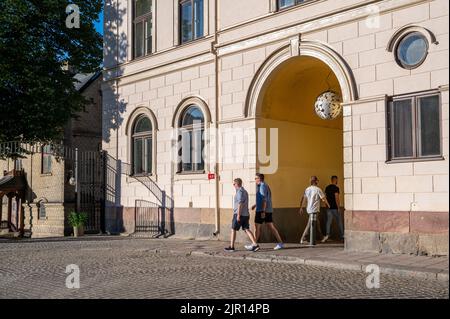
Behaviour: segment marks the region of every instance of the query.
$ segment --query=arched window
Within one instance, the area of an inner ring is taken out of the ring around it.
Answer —
[[[136,119],[133,129],[132,133],[133,175],[149,175],[152,173],[153,143],[153,129],[152,124],[149,118],[145,115],[141,115]]]
[[[198,105],[189,105],[182,114],[179,125],[180,129],[179,141],[181,142],[180,152],[181,160],[179,167],[179,173],[204,173],[205,165],[203,155],[203,151],[205,144],[204,140],[205,124],[204,114]]]

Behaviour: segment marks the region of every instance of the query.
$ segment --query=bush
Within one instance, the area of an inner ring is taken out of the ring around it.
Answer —
[[[84,226],[86,223],[88,219],[88,214],[84,212],[80,212],[78,213],[74,211],[72,211],[71,213],[70,211],[69,217],[68,217],[70,225],[73,227],[77,227]]]

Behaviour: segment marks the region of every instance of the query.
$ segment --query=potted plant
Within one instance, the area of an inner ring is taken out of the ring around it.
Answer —
[[[72,211],[69,215],[69,222],[72,227],[73,227],[73,231],[74,237],[84,236],[84,227],[87,221],[88,217],[87,213],[83,212],[79,212]]]

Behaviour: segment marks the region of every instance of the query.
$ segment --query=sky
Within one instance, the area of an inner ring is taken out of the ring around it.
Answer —
[[[96,22],[95,26],[97,31],[101,34],[103,35],[103,10],[100,14],[100,18],[98,22]]]

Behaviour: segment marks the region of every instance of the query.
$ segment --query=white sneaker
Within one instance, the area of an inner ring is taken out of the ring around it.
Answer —
[[[284,247],[283,243],[278,243],[274,248],[274,250],[279,250],[284,248]]]
[[[246,250],[251,251],[253,250],[253,246],[251,243],[250,245],[246,245],[244,246]]]
[[[322,240],[322,243],[324,243],[328,241],[329,237],[327,234]]]

